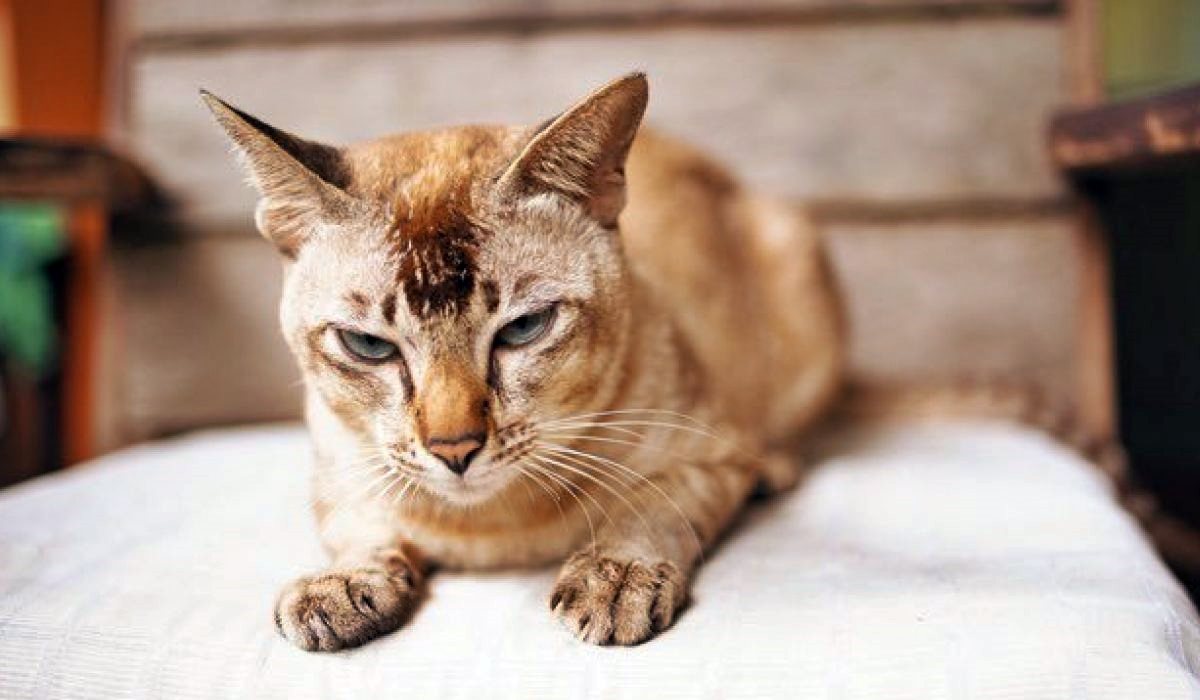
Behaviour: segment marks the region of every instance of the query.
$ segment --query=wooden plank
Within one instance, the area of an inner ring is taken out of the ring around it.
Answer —
[[[1077,105],[1091,105],[1101,100],[1104,92],[1103,62],[1101,52],[1099,0],[1067,0],[1066,7],[1067,12],[1064,24],[1064,61],[1068,76],[1068,89],[1072,102]]]
[[[96,415],[99,359],[96,353],[99,346],[100,293],[104,263],[106,236],[106,212],[98,203],[77,205],[72,211],[69,226],[72,240],[71,263],[68,291],[67,317],[64,330],[64,355],[62,361],[63,385],[63,415],[62,456],[65,466],[89,459],[97,454],[94,440]]]
[[[1051,154],[1057,166],[1074,174],[1137,168],[1200,154],[1200,84],[1149,97],[1088,108],[1073,108],[1057,113],[1051,123],[1049,141]]]
[[[278,126],[312,138],[342,143],[393,132],[468,122],[537,123],[617,75],[634,68],[648,69],[652,86],[648,122],[706,148],[757,189],[807,200],[876,201],[1020,199],[1058,197],[1062,187],[1044,157],[1044,122],[1054,107],[1063,101],[1058,21],[1029,18],[960,23],[933,21],[880,25],[606,32],[519,37],[497,36],[329,46],[259,48],[215,53],[147,55],[134,68],[131,135],[141,157],[183,202],[188,222],[216,229],[248,226],[254,199],[229,155],[228,146],[197,98],[196,89],[203,86]]]
[[[405,0],[355,0],[350,2],[298,3],[281,0],[187,0],[165,3],[154,0],[139,0],[135,3],[132,29],[142,49],[155,50],[269,43],[303,43],[473,33],[492,31],[511,32],[709,24],[764,24],[906,19],[924,16],[947,18],[1053,14],[1060,10],[1061,0],[747,0],[735,4],[724,0]]]
[[[816,220],[823,222],[845,224],[885,224],[947,222],[974,222],[997,221],[1011,222],[1023,220],[1037,221],[1066,214],[1072,210],[1069,198],[1062,196],[1010,197],[944,198],[924,200],[897,201],[820,199],[796,202],[798,206],[804,206]]]
[[[1096,439],[1117,439],[1117,408],[1111,280],[1109,260],[1109,240],[1089,203],[1080,201],[1072,214],[1074,221],[1073,234],[1079,270],[1078,307],[1075,347],[1076,363],[1075,371],[1076,387],[1074,403],[1082,428]],[[1070,97],[1077,109],[1101,102],[1105,92],[1101,39],[1099,0],[1068,0],[1064,45]]]
[[[93,456],[94,389],[96,381],[96,305],[106,237],[106,216],[93,190],[105,190],[104,165],[92,155],[78,152],[64,160],[37,160],[35,154],[45,156],[48,150],[22,142],[8,141],[0,146],[0,195],[28,196],[33,192],[74,203],[69,230],[70,264],[63,358],[63,460],[68,464]],[[17,132],[23,135],[92,139],[102,134],[105,110],[104,19],[102,0],[45,0],[30,2],[6,2],[13,26]],[[73,166],[83,170],[72,173]]]
[[[176,245],[150,246],[114,251],[114,302],[119,307],[110,320],[120,324],[119,375],[106,389],[119,395],[118,415],[107,417],[118,427],[109,429],[126,443],[202,426],[299,418],[301,406],[300,376],[279,331],[277,305],[281,287],[282,267],[276,251],[258,236],[246,236],[192,240]]]
[[[1078,256],[1079,276],[1079,306],[1076,337],[1076,378],[1078,385],[1076,407],[1081,425],[1092,437],[1104,440],[1115,439],[1117,435],[1117,412],[1110,271],[1108,240],[1092,207],[1081,202],[1073,233]]]
[[[1077,325],[1076,291],[1080,272],[1069,216],[1055,216],[1040,220],[911,222],[900,224],[831,224],[825,227],[835,273],[846,296],[851,332],[850,375],[861,383],[881,385],[985,379],[1038,386],[1056,400],[1073,401],[1075,394],[1075,329]]]

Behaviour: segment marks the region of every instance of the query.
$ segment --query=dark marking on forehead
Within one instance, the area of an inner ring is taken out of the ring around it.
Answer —
[[[359,292],[355,291],[349,293],[346,298],[349,304],[359,313],[365,312],[368,305],[368,300],[366,296]]]
[[[500,298],[499,290],[498,286],[494,280],[488,279],[480,284],[486,309],[490,313],[495,313],[498,309]]]
[[[396,324],[397,302],[396,295],[393,293],[386,294],[381,303],[381,313],[386,322]]]
[[[465,182],[446,195],[430,198],[419,205],[405,204],[398,207],[396,222],[389,237],[392,258],[397,260],[397,282],[401,285],[410,311],[419,318],[461,313],[474,290],[476,270],[475,256],[479,242],[479,230],[469,218]]]

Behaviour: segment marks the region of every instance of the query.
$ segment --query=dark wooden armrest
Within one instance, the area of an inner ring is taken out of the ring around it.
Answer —
[[[139,166],[129,159],[98,143],[21,137],[0,139],[0,199],[37,199],[76,203],[87,202],[100,204],[110,211],[127,211],[158,207],[165,202],[163,194]]]
[[[1200,154],[1200,84],[1148,97],[1084,108],[1070,108],[1057,113],[1050,123],[1049,144],[1051,156],[1058,167],[1074,177],[1169,164]]]

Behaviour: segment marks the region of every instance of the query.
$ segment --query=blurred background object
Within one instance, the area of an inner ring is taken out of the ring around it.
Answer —
[[[77,196],[69,185],[51,193],[33,185],[26,176],[29,167],[46,158],[63,139],[98,141],[103,131],[104,26],[101,2],[2,0],[0,12],[0,126],[6,134],[43,137],[47,148],[36,151],[7,138],[0,146],[0,262],[0,383],[3,387],[3,409],[0,421],[0,486],[93,454],[85,443],[93,419],[90,413],[96,329],[92,326],[103,240],[102,214]]]
[[[882,387],[978,378],[1030,385],[1074,410],[1093,434],[1129,438],[1135,469],[1185,518],[1197,519],[1200,505],[1178,494],[1200,494],[1200,443],[1180,436],[1200,419],[1190,388],[1200,369],[1171,329],[1190,327],[1187,284],[1196,269],[1194,183],[1159,188],[1155,153],[1116,169],[1071,160],[1071,147],[1104,148],[1095,114],[1113,99],[1145,96],[1200,80],[1200,6],[1186,0],[661,0],[409,0],[209,0],[80,2],[1,0],[0,116],[9,132],[0,198],[47,208],[12,210],[59,223],[63,258],[33,263],[44,281],[23,283],[48,293],[0,298],[0,304],[52,321],[59,337],[41,375],[13,369],[22,350],[4,344],[6,413],[4,475],[7,480],[125,444],[205,426],[298,418],[298,377],[276,329],[279,262],[252,230],[253,198],[196,95],[201,86],[287,131],[339,144],[390,132],[477,121],[536,123],[617,74],[643,68],[652,80],[649,122],[697,143],[731,166],[749,186],[785,196],[812,209],[827,238],[853,326],[851,374],[858,385]],[[1170,153],[1170,182],[1191,183],[1199,132],[1179,127],[1186,146]],[[28,468],[30,448],[12,440],[21,421],[34,425],[44,457]],[[1134,111],[1111,143],[1133,144],[1148,112]],[[41,177],[41,192],[28,187],[35,171],[88,173],[87,177]],[[1196,110],[1197,98],[1185,90],[1171,109]],[[1064,105],[1073,108],[1059,120],[1047,149],[1047,124]],[[140,163],[169,198],[129,160]],[[1169,190],[1170,204],[1151,197]]]
[[[1106,0],[1103,4],[1103,56],[1107,96],[1120,99],[1143,95],[1181,84],[1200,81],[1200,3],[1188,0]]]
[[[164,201],[138,167],[115,151],[115,122],[109,110],[118,93],[121,40],[113,12],[119,5],[98,0],[0,0],[0,127],[6,136],[0,141],[0,317],[0,383],[4,384],[0,437],[0,485],[93,456],[108,442],[95,433],[106,396],[98,389],[114,372],[103,364],[113,356],[104,341],[115,340],[114,311],[106,302],[109,228],[117,227],[125,237],[138,230],[143,212],[159,210]]]

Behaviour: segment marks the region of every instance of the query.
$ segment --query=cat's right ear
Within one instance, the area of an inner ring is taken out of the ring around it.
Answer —
[[[520,197],[543,192],[554,193],[580,203],[590,216],[606,228],[614,228],[625,203],[625,162],[647,105],[648,85],[644,73],[636,72],[610,82],[541,127],[499,179],[499,186],[503,192]]]
[[[273,243],[286,256],[294,258],[302,244],[321,222],[340,219],[350,208],[353,202],[344,189],[349,184],[349,170],[339,149],[303,139],[271,126],[223,101],[206,91],[200,90],[201,97],[232,142],[246,170],[249,179],[261,196],[254,218],[261,234]]]

